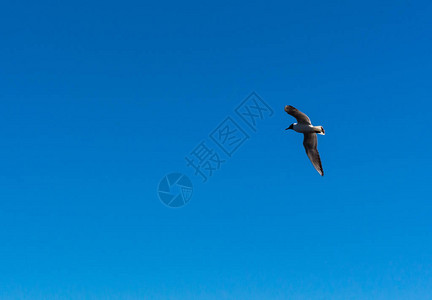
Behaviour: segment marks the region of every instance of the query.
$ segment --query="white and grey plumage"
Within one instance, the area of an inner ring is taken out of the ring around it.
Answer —
[[[325,135],[324,127],[320,126],[313,126],[308,116],[302,112],[292,106],[289,105],[285,106],[285,111],[291,116],[295,117],[298,123],[293,123],[285,130],[292,129],[297,132],[304,134],[303,144],[305,148],[308,157],[319,174],[323,176],[324,174],[319,153],[317,149],[317,134]]]

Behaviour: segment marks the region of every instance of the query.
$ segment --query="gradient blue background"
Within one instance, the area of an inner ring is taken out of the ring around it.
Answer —
[[[58,2],[2,1],[0,23],[0,299],[432,299],[431,127],[432,5],[429,1],[333,1],[193,2],[89,1]],[[276,111],[273,117],[261,123],[258,130],[205,185],[186,165],[184,157],[254,90]],[[298,107],[326,129],[326,137],[319,137],[319,148],[326,174],[321,178],[306,158],[301,135],[282,130],[295,121],[282,110],[287,103]],[[156,190],[160,179],[172,170],[186,173],[194,183],[194,194],[189,204],[181,209],[169,209],[158,200]]]

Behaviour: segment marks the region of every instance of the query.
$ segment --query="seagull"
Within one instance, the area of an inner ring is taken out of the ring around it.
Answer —
[[[298,123],[294,123],[284,130],[294,129],[292,130],[304,134],[304,138],[303,143],[305,149],[308,157],[317,171],[322,177],[324,174],[320,157],[317,148],[317,133],[321,135],[325,135],[324,127],[320,126],[313,126],[308,116],[302,112],[290,105],[286,105],[285,108],[285,112],[292,116],[296,119]]]

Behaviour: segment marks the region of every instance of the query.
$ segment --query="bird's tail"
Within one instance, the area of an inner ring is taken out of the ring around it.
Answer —
[[[317,131],[316,133],[321,135],[325,135],[325,131],[323,127],[321,126],[316,126],[314,127],[318,130]]]

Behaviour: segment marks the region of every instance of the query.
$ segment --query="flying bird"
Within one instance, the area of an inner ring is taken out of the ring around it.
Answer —
[[[284,130],[294,129],[292,130],[304,134],[304,138],[303,143],[305,149],[308,157],[317,171],[322,177],[324,174],[320,157],[317,148],[317,134],[325,135],[324,127],[320,126],[313,126],[308,116],[302,112],[292,106],[288,105],[285,108],[285,112],[292,116],[296,119],[298,123],[294,123]]]

